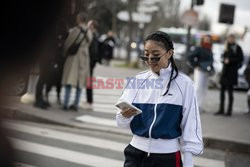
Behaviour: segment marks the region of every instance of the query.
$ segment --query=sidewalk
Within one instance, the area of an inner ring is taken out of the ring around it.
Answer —
[[[209,90],[205,105],[206,111],[205,113],[201,113],[201,117],[203,132],[204,143],[208,147],[232,151],[246,153],[250,154],[250,115],[243,114],[247,111],[246,96],[246,92],[235,92],[234,112],[232,117],[216,116],[212,114],[218,110],[219,102],[219,94],[218,90]],[[131,134],[128,130],[116,128],[115,125],[115,108],[112,103],[118,98],[120,93],[116,94],[112,94],[115,92],[109,91],[110,97],[98,94],[94,99],[98,98],[99,104],[93,104],[97,108],[95,112],[81,109],[79,112],[63,112],[59,106],[55,104],[48,110],[43,110],[35,108],[31,105],[23,104],[19,103],[19,99],[14,98],[14,104],[6,108],[5,116],[8,118],[30,120],[42,122],[53,123],[78,128],[109,132],[126,135]],[[128,69],[124,68],[107,67],[98,65],[95,71],[95,76],[109,77],[122,78],[132,76],[141,71],[141,70]],[[95,123],[87,122],[79,122],[75,120],[76,116],[82,116],[83,114],[88,121],[95,117]],[[106,110],[109,112],[104,112],[101,110]]]

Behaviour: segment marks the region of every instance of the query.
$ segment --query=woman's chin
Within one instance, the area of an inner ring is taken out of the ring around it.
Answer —
[[[151,68],[151,71],[155,73],[158,73],[160,71],[156,68]]]

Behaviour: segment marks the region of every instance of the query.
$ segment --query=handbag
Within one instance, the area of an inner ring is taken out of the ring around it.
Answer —
[[[210,66],[209,66],[207,71],[209,75],[209,76],[213,76],[215,73],[215,71],[213,65],[212,65]]]
[[[85,38],[86,34],[88,30],[85,30],[85,31],[81,28],[80,27],[80,31],[76,38],[69,48],[68,47],[67,54],[68,56],[72,56],[76,55],[77,52],[82,42]],[[81,38],[83,39],[80,39]]]
[[[200,69],[203,71],[207,72],[209,75],[210,76],[214,75],[215,73],[215,72],[212,62],[200,62],[199,65]]]

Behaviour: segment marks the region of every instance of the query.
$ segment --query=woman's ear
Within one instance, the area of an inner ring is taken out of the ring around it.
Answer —
[[[173,49],[170,49],[168,52],[167,58],[170,59],[174,52]]]

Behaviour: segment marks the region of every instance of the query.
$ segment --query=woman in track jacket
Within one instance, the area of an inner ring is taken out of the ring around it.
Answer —
[[[149,71],[141,72],[129,81],[122,95],[118,101],[127,101],[143,111],[141,114],[135,116],[136,110],[124,108],[117,113],[116,118],[118,127],[126,128],[130,128],[133,134],[132,142],[124,149],[125,158],[124,167],[183,167],[193,167],[192,155],[200,155],[203,151],[202,133],[198,106],[196,96],[192,80],[185,75],[179,72],[173,58],[173,44],[168,34],[158,31],[146,37],[145,43],[144,54],[141,58],[149,67]],[[184,155],[183,165],[181,159],[180,150]]]

